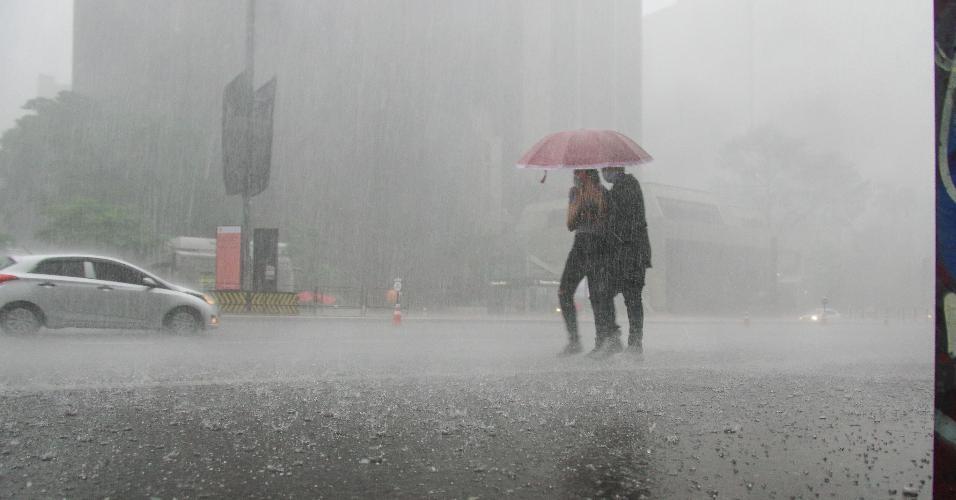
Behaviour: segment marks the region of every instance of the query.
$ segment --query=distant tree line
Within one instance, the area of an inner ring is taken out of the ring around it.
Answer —
[[[911,189],[877,183],[864,177],[850,160],[834,152],[817,150],[806,142],[770,127],[763,127],[728,141],[718,157],[718,164],[723,175],[717,182],[716,190],[730,195],[752,209],[758,225],[766,228],[768,237],[776,240],[779,278],[783,281],[794,279],[798,286],[790,295],[777,297],[777,306],[785,310],[818,303],[826,295],[834,306],[847,308],[915,306],[922,300],[929,300],[929,285],[920,290],[920,278],[931,279],[930,255],[921,255],[913,250],[929,248],[931,200],[920,199]],[[784,262],[783,255],[795,257],[796,261]]]
[[[60,248],[94,250],[147,259],[159,249],[158,243],[167,236],[213,231],[217,218],[226,212],[220,170],[196,163],[204,146],[201,135],[186,123],[171,122],[160,116],[123,111],[107,102],[99,102],[71,92],[62,92],[55,99],[39,98],[28,101],[23,108],[30,111],[0,137],[0,204],[5,215],[0,230],[23,244],[34,242]]]

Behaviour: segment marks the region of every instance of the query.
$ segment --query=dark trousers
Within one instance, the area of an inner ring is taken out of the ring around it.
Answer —
[[[607,266],[609,254],[606,240],[601,236],[588,233],[576,233],[571,251],[568,255],[561,278],[558,291],[559,302],[566,328],[571,341],[579,341],[577,318],[574,301],[574,293],[581,281],[587,276],[591,306],[594,313],[596,330],[599,339],[609,334],[613,329],[614,308],[610,292],[610,279]]]
[[[632,344],[641,342],[643,337],[643,307],[641,294],[645,283],[646,268],[639,252],[639,248],[635,245],[624,244],[615,250],[613,255],[612,276],[612,282],[611,286],[613,295],[619,293],[623,295],[628,317],[629,328],[628,343]]]

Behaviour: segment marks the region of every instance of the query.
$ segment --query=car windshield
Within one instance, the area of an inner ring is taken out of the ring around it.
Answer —
[[[3,269],[10,266],[16,262],[10,257],[8,256],[0,256],[0,269]]]

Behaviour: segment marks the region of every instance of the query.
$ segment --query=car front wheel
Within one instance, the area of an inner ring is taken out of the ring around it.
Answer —
[[[5,333],[15,335],[30,335],[36,333],[42,327],[42,321],[40,315],[28,306],[18,305],[7,308],[0,312],[0,327]]]
[[[180,308],[172,311],[168,314],[164,323],[165,329],[170,333],[180,335],[188,335],[198,333],[201,329],[202,324],[197,313],[187,308]]]

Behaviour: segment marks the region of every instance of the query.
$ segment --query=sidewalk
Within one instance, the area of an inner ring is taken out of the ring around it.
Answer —
[[[560,313],[498,314],[480,313],[476,311],[402,311],[402,322],[442,321],[467,322],[532,322],[537,323],[546,322],[561,323],[562,319]],[[369,309],[364,316],[359,309],[324,309],[313,315],[310,311],[303,311],[298,315],[222,314],[223,318],[232,321],[245,319],[250,320],[285,320],[298,321],[321,320],[334,320],[382,322],[391,322],[393,311],[385,309]],[[744,316],[697,316],[662,314],[645,314],[645,324],[746,324]],[[796,317],[784,316],[762,316],[750,318],[750,325],[774,323],[801,323]],[[846,319],[838,323],[859,323],[882,324],[881,320]],[[578,322],[590,322],[594,319],[588,312],[578,313]],[[618,322],[626,321],[626,315],[618,314]],[[808,326],[813,324],[805,322]]]

